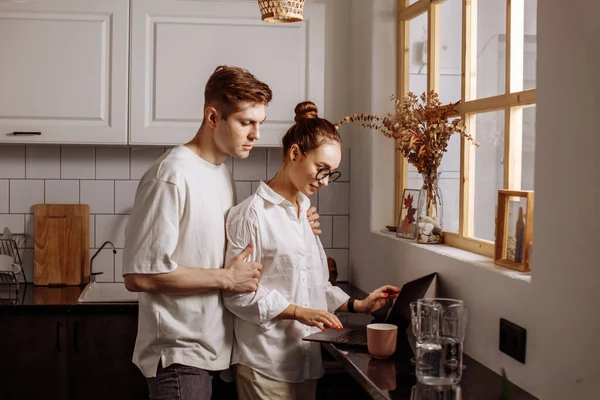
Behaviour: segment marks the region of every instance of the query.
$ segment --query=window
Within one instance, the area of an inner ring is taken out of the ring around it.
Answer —
[[[492,257],[494,246],[497,193],[498,189],[532,190],[535,141],[535,110],[536,20],[537,0],[398,0],[398,95],[402,96],[411,91],[418,95],[426,90],[436,90],[443,103],[460,100],[459,113],[471,134],[481,143],[476,149],[457,135],[451,139],[440,169],[440,182],[444,203],[444,218],[445,240],[447,244]],[[397,155],[397,172],[396,211],[404,188],[419,188],[422,180],[413,167],[408,165],[401,155]]]

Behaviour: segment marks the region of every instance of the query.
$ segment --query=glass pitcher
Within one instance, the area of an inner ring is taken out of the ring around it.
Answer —
[[[428,385],[454,385],[459,383],[462,377],[463,343],[466,329],[464,305],[461,300],[436,298],[418,299],[417,306],[417,349],[416,374],[418,381]]]

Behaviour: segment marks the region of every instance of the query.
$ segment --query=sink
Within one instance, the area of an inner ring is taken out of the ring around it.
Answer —
[[[111,283],[95,282],[93,283],[89,283],[84,289],[80,295],[78,301],[80,303],[113,303],[134,302],[138,302],[138,293],[128,291],[125,287],[124,283]]]

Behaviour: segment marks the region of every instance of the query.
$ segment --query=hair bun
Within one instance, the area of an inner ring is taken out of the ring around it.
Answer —
[[[318,118],[318,110],[317,106],[313,103],[309,101],[305,101],[298,104],[295,108],[295,114],[296,114],[294,119],[296,123],[306,119]]]

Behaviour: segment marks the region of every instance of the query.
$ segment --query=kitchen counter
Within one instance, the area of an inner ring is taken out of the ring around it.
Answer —
[[[410,391],[417,390],[414,366],[410,365],[409,356],[378,360],[372,358],[366,349],[338,346],[326,344],[324,348],[341,367],[364,388],[373,399],[385,399],[412,400]],[[8,300],[0,300],[0,315],[31,315],[64,314],[74,315],[89,314],[125,314],[136,315],[138,311],[138,303],[77,303],[84,286],[50,287],[22,285],[16,299]],[[461,398],[465,400],[501,400],[502,377],[465,354],[464,361],[466,367],[460,384],[452,391],[439,398],[451,400]],[[371,315],[343,313],[338,313],[340,319],[343,324],[368,324],[372,319]],[[510,400],[536,400],[533,396],[511,383],[509,383]],[[365,297],[365,293],[349,284],[340,283],[339,286],[346,292],[353,296]]]
[[[502,400],[502,377],[464,353],[463,363],[466,367],[463,373],[461,382],[456,387],[447,387],[434,394],[420,394],[425,391],[432,389],[424,385],[417,384],[414,365],[410,364],[411,349],[407,343],[402,355],[387,359],[375,359],[368,353],[367,349],[329,344],[323,344],[323,348],[343,367],[345,371],[357,381],[373,399],[390,400],[409,400],[432,399],[459,400]],[[359,314],[339,313],[340,321],[345,324],[368,324],[373,318],[369,315]],[[512,383],[508,383],[509,400],[536,400],[536,398]],[[357,296],[364,298],[367,294],[348,284],[339,284],[340,288],[352,296]],[[415,393],[411,398],[411,391]]]
[[[7,296],[7,293],[1,291],[0,304],[0,315],[15,315],[60,313],[79,314],[111,313],[120,314],[137,314],[138,310],[138,304],[134,302],[130,303],[87,303],[83,304],[78,302],[79,297],[85,286],[67,286],[57,287],[35,286],[31,284],[19,286],[19,291],[17,295]]]
[[[424,395],[411,397],[411,391],[418,391],[433,390],[424,385],[417,386],[414,366],[410,364],[409,358],[399,359],[375,359],[369,355],[366,349],[338,347],[332,344],[324,344],[323,346],[365,390],[373,399],[390,400],[416,400],[433,398],[451,400],[501,400],[502,386],[502,377],[465,354],[463,358],[463,363],[466,367],[461,381],[458,386],[444,388],[436,397],[428,397]],[[536,400],[536,398],[510,382],[508,388],[510,400]]]

